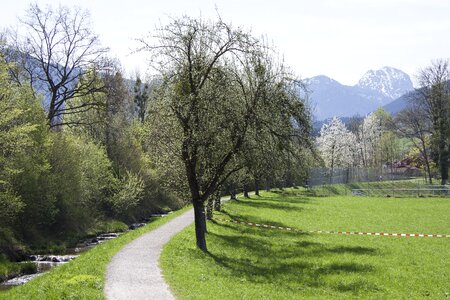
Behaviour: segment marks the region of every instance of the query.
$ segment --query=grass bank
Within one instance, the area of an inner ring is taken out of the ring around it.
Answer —
[[[405,233],[435,233],[450,234],[450,225],[448,217],[450,202],[448,198],[407,198],[333,197],[310,197],[291,191],[276,193],[263,193],[261,197],[254,196],[250,199],[242,199],[225,203],[223,213],[215,215],[217,221],[208,223],[208,241],[209,253],[203,253],[195,248],[194,234],[192,226],[175,236],[165,247],[161,259],[164,276],[179,299],[340,299],[359,298],[382,299],[442,299],[449,296],[450,260],[448,253],[450,238],[383,237],[373,236],[303,234],[273,229],[258,228],[221,221],[218,219],[234,219],[308,230],[358,231]]]
[[[189,209],[189,206],[164,217],[155,219],[145,226],[133,231],[131,231],[113,240],[101,244],[81,255],[76,259],[66,264],[56,268],[22,286],[15,287],[8,291],[0,292],[0,299],[104,299],[103,290],[105,279],[105,275],[107,266],[113,256],[128,243],[145,233],[150,231],[166,223]]]

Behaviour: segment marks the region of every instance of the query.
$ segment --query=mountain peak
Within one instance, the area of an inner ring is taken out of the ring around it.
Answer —
[[[378,70],[370,70],[365,73],[359,81],[356,86],[365,90],[369,90],[374,91],[380,93],[384,96],[392,100],[397,98],[409,91],[413,90],[413,85],[409,75],[402,71],[398,69],[391,67],[386,66]]]
[[[311,78],[306,79],[306,83],[310,85],[313,84],[326,84],[324,85],[331,84],[339,84],[337,81],[327,76],[323,75],[319,75]]]
[[[304,80],[308,86],[309,98],[314,109],[314,115],[319,121],[333,116],[348,117],[355,115],[364,115],[373,111],[379,107],[388,104],[402,95],[413,90],[413,86],[410,77],[402,71],[391,67],[386,66],[378,70],[368,70],[355,86],[350,86],[344,85],[333,79],[324,75],[317,76]]]

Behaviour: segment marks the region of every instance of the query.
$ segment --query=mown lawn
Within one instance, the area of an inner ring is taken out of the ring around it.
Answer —
[[[240,199],[225,204],[223,213],[215,215],[216,221],[208,223],[208,240],[209,253],[203,253],[195,248],[193,226],[189,227],[169,242],[164,249],[161,259],[164,275],[178,299],[298,299],[309,298],[338,299],[359,298],[382,299],[441,299],[450,298],[450,238],[390,237],[343,235],[307,234],[255,227],[225,222],[220,219],[232,219],[292,227],[303,230],[362,231],[374,232],[450,234],[450,198],[373,198],[344,196],[326,197],[307,197],[302,193],[292,191],[288,193],[263,193],[261,197],[254,196],[250,199]]]
[[[15,287],[7,291],[0,291],[0,299],[61,299],[104,299],[103,289],[105,280],[105,275],[107,266],[113,256],[123,247],[130,242],[143,234],[152,230],[164,224],[189,209],[188,207],[162,218],[157,218],[145,226],[133,231],[131,231],[113,240],[103,243],[84,253],[74,260],[64,265],[58,267],[22,286]]]

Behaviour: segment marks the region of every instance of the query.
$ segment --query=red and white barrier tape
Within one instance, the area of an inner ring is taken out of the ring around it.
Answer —
[[[423,237],[446,238],[450,238],[450,235],[440,234],[422,234],[388,233],[380,232],[382,233],[374,232],[366,232],[344,231],[305,231],[293,228],[263,224],[248,222],[226,219],[218,219],[223,221],[252,226],[290,231],[304,233],[332,234],[347,235],[363,235],[380,236],[403,237]]]

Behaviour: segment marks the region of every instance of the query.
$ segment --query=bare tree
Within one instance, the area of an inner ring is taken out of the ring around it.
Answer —
[[[417,106],[413,106],[402,111],[396,116],[395,121],[396,128],[400,135],[409,139],[417,149],[419,149],[421,155],[424,161],[429,183],[432,184],[431,161],[429,147],[429,139],[431,132],[431,124],[423,108]]]
[[[22,83],[27,82],[36,90],[46,90],[46,106],[48,123],[50,127],[65,125],[64,116],[87,111],[99,105],[96,101],[84,102],[69,106],[68,102],[75,98],[101,91],[102,87],[98,85],[98,79],[94,76],[85,76],[91,68],[97,70],[91,74],[98,74],[105,66],[102,56],[109,50],[100,46],[98,36],[91,31],[88,12],[76,7],[72,8],[61,6],[55,9],[49,6],[42,10],[37,4],[31,4],[24,19],[20,19],[20,24],[23,30],[10,33],[10,58],[17,61],[19,68],[12,72],[17,81]],[[81,76],[88,80],[80,81]]]
[[[418,77],[420,85],[420,88],[416,90],[416,94],[415,101],[423,107],[432,125],[432,141],[431,139],[432,149],[436,155],[436,160],[438,164],[441,177],[441,184],[445,185],[448,179],[449,158],[450,146],[450,69],[448,60],[439,59],[439,60],[432,61],[431,65],[421,70]]]

